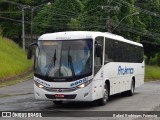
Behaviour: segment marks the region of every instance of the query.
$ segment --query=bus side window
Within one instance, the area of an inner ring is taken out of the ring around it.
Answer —
[[[101,66],[102,64],[102,58],[103,54],[101,53],[103,53],[103,49],[102,45],[96,42],[95,45],[95,65],[97,66]]]
[[[113,41],[111,39],[107,38],[105,38],[105,57],[104,61],[106,65],[108,62],[112,62],[114,61],[113,57],[114,59],[114,54],[113,54],[115,47],[114,49]]]

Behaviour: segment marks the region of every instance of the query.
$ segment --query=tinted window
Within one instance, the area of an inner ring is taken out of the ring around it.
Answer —
[[[115,62],[128,62],[139,63],[143,62],[143,47],[138,46],[122,42],[106,38],[105,39],[105,63],[114,61]]]
[[[94,74],[96,74],[102,66],[103,62],[102,64],[103,60],[103,48],[104,44],[103,46],[104,37],[100,36],[99,36],[95,38],[95,45],[94,43],[95,47],[94,45],[95,50],[94,54],[95,52],[94,57]]]

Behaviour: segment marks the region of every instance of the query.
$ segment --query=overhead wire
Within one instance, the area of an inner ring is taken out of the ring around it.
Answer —
[[[147,32],[145,33],[141,31],[136,30],[131,28],[129,28],[126,26],[118,26],[120,27],[116,29],[119,29],[121,31],[127,31],[138,34],[141,36],[154,39],[156,40],[160,37],[154,35],[154,33]]]
[[[119,0],[125,4],[120,4],[120,2],[113,1],[116,3],[122,6],[129,7],[127,6],[131,6],[134,7],[140,11],[142,12],[140,13],[145,13],[145,14],[157,17],[160,17],[160,15],[154,12],[141,8],[136,6],[124,1],[121,0]],[[158,39],[156,38],[160,37],[160,34],[159,33],[151,32],[150,33],[147,29],[147,34],[144,35],[144,32],[143,35],[143,36],[148,37],[148,36],[153,39]],[[133,31],[133,26],[131,31],[131,29],[129,30],[128,28],[127,30],[131,32],[136,32],[138,31],[134,29],[136,29],[135,26]],[[142,35],[142,32],[139,34]],[[123,28],[125,29],[127,28]]]
[[[140,9],[142,13],[145,13],[150,15],[159,16],[159,14],[146,10],[136,6],[135,7],[139,9],[139,11]],[[11,20],[17,22],[23,22],[20,20],[18,20],[10,18],[0,16],[0,18]],[[69,16],[72,14],[69,15],[65,14],[61,14],[53,12],[50,13],[58,15],[60,16],[69,17],[69,18],[73,16]],[[95,10],[99,7],[101,6],[99,6],[95,7],[95,8],[88,11],[82,14],[83,17],[84,15],[84,18],[86,14],[91,12]],[[17,3],[7,0],[3,0],[3,1],[17,5],[24,6],[25,6],[25,5]],[[130,29],[124,28],[131,31],[131,32],[135,31],[133,32],[137,32],[137,30],[133,30],[132,28],[132,30]],[[92,26],[95,24],[89,24],[87,27],[89,28],[90,27],[94,27]],[[131,4],[125,2],[125,4],[130,5],[133,7],[135,6],[132,6]],[[25,23],[31,24],[29,22],[25,21]],[[95,27],[103,27],[101,26],[94,26]],[[63,12],[63,9],[59,9],[62,10]],[[152,38],[155,37],[154,35]],[[123,6],[125,5],[123,4],[122,4]],[[143,32],[139,33],[142,34],[142,33]],[[120,2],[115,2],[118,3]],[[95,11],[98,12],[100,11]],[[86,27],[82,27],[85,28],[86,28]],[[73,11],[72,13],[74,13]],[[121,28],[120,26],[119,28]],[[124,4],[124,1],[123,2]],[[105,21],[105,18],[104,19]]]
[[[22,23],[22,20],[19,20],[11,18],[0,16],[1,19],[4,19],[13,21],[17,22]],[[30,22],[26,21],[24,21],[25,23],[30,24]]]
[[[119,4],[119,5],[122,5],[126,7],[132,7],[135,8],[141,11],[141,13],[145,13],[145,14],[151,15],[151,16],[160,17],[160,15],[157,13],[142,8],[140,7],[139,6],[133,5],[125,1],[121,0],[118,1],[117,3],[115,0],[114,0],[115,3]],[[124,3],[124,4],[122,4],[119,1],[121,1],[122,3]],[[124,4],[126,4],[124,5]]]

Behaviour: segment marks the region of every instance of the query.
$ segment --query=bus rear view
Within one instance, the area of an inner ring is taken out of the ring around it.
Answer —
[[[113,92],[115,87],[111,88],[112,84],[114,84],[110,80],[110,76],[107,72],[107,65],[113,64],[114,62],[105,63],[105,40],[104,33],[85,32],[78,31],[76,32],[63,32],[47,34],[41,35],[37,43],[34,43],[29,47],[28,58],[31,58],[32,52],[32,48],[35,44],[36,50],[34,60],[34,88],[35,98],[41,100],[52,100],[56,104],[60,104],[64,101],[92,101],[97,100],[100,105],[104,105],[107,102],[109,95],[116,94],[118,91]],[[122,91],[132,91],[131,85],[129,85]],[[101,42],[98,40],[96,40],[97,36],[103,36]],[[117,64],[116,71],[120,71],[119,65]],[[127,83],[131,84],[131,82]],[[120,86],[123,87],[125,86]]]

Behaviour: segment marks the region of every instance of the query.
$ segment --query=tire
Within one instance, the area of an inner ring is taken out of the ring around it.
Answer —
[[[104,93],[103,98],[99,99],[98,101],[98,105],[102,106],[106,104],[108,100],[109,96],[109,93],[108,86],[109,85],[105,84],[104,89]]]
[[[129,96],[133,96],[134,94],[135,87],[134,80],[132,80],[131,87],[132,88],[128,91],[127,92],[128,97]]]
[[[64,102],[60,101],[54,101],[52,102],[56,105],[60,105]]]

